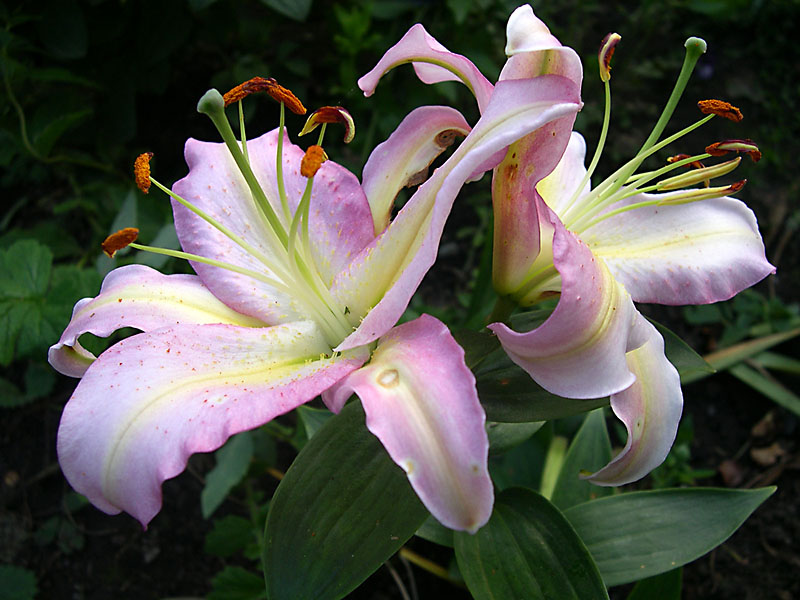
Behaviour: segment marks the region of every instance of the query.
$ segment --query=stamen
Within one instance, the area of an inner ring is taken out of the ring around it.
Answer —
[[[621,40],[621,36],[616,33],[608,33],[602,41],[598,55],[598,59],[600,72],[600,77],[603,82],[609,81],[611,77],[610,73],[611,69],[610,63],[614,53],[616,44]]]
[[[355,126],[353,118],[347,110],[340,106],[325,106],[318,109],[311,114],[299,135],[302,136],[312,131],[321,124],[334,123],[342,123],[345,127],[344,143],[348,143],[353,140],[355,133]]]
[[[727,174],[736,169],[741,161],[741,157],[712,166],[698,169],[662,180],[655,185],[658,190],[675,190],[702,182],[707,182],[711,179]]]
[[[108,236],[101,244],[102,249],[109,258],[113,258],[116,252],[132,244],[138,237],[139,230],[136,228],[124,228]]]
[[[139,155],[136,159],[134,165],[134,172],[136,185],[142,192],[146,194],[149,192],[150,184],[150,167],[149,163],[153,156],[153,152],[148,152]]]
[[[296,114],[304,114],[307,112],[301,101],[289,90],[278,84],[274,78],[255,77],[233,88],[223,95],[224,105],[226,107],[235,102],[237,102],[254,93],[265,92],[277,101],[283,103]]]
[[[668,205],[681,204],[703,200],[722,197],[740,191],[748,181],[744,179],[728,186],[714,187],[699,189],[687,190],[683,192],[663,197],[656,203],[659,205]]]
[[[667,163],[673,163],[681,161],[692,157],[690,155],[681,153],[667,158]],[[701,161],[696,160],[684,164],[687,168],[691,168],[700,169],[706,167]]]
[[[328,160],[328,157],[323,148],[317,145],[312,145],[307,150],[301,162],[301,175],[308,178],[314,177],[317,172],[324,162]]]
[[[722,156],[730,152],[745,153],[755,162],[759,161],[762,155],[758,147],[752,140],[746,139],[742,140],[736,139],[732,139],[714,143],[706,147],[705,152],[713,156]]]
[[[727,102],[714,99],[707,100],[702,100],[697,103],[699,110],[704,114],[712,114],[723,117],[734,122],[739,122],[744,118],[740,110],[740,109]]]

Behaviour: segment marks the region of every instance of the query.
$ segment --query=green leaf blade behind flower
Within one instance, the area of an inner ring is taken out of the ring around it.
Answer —
[[[462,532],[454,532],[456,555],[459,567],[470,591],[477,600],[490,600],[523,598],[534,600],[550,598],[584,600],[609,598],[598,571],[588,551],[570,524],[560,512],[542,496],[524,488],[512,488],[502,492],[496,499],[494,512],[488,524],[473,535]]]
[[[391,461],[379,442],[366,428],[361,402],[351,402],[337,415],[329,419],[305,446],[282,481],[271,502],[265,534],[264,567],[268,596],[271,600],[336,599],[344,597],[379,567],[411,537],[429,514],[412,490],[403,471]]]
[[[632,492],[591,501],[567,509],[563,512],[593,555],[607,587],[636,581],[677,568],[705,554],[728,538],[760,504],[776,490],[775,486],[753,490],[737,490],[710,488],[678,488],[665,490]]]

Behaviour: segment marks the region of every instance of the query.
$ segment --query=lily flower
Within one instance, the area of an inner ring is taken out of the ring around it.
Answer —
[[[343,123],[351,140],[354,122],[342,107],[327,107],[311,116],[305,130],[321,125],[320,138],[305,152],[290,142],[284,131],[284,106],[305,113],[298,99],[271,79],[255,78],[223,96],[211,89],[201,100],[197,109],[211,118],[225,143],[188,141],[184,150],[190,173],[169,190],[149,175],[149,155],[137,159],[136,175],[143,192],[152,184],[170,196],[182,252],[152,248],[134,242],[136,231],[125,230],[105,244],[110,255],[124,245],[187,259],[198,275],[164,275],[140,264],[121,267],[108,274],[98,296],[79,301],[59,342],[50,348],[49,361],[61,373],[82,378],[62,414],[58,435],[59,462],[71,486],[108,514],[126,511],[146,525],[162,507],[161,482],[182,472],[191,453],[216,450],[232,435],[258,426],[320,395],[337,412],[353,391],[362,399],[367,416],[367,427],[379,438],[430,512],[447,527],[475,532],[490,516],[494,496],[487,468],[488,441],[473,376],[465,365],[463,352],[442,323],[427,315],[395,327],[425,273],[434,262],[441,233],[455,196],[473,172],[489,157],[520,137],[578,110],[578,90],[567,81],[520,80],[496,89],[480,121],[471,129],[457,110],[427,106],[428,126],[421,130],[402,126],[374,152],[363,182],[326,156],[321,144],[327,123]],[[404,183],[402,157],[440,154],[455,132],[466,139],[384,228],[373,207],[386,195],[395,196]],[[265,91],[281,102],[281,127],[258,138],[246,141],[240,100],[255,91]],[[78,343],[83,332],[105,337],[126,326],[143,332],[116,343],[96,358]],[[239,102],[242,139],[236,139],[223,110],[226,105]]]
[[[717,115],[736,120],[739,110],[718,100],[699,103],[707,118],[658,143],[659,138],[705,45],[697,37],[687,41],[687,61],[663,115],[646,143],[633,159],[592,190],[589,181],[605,142],[610,112],[610,60],[620,36],[611,33],[603,42],[599,55],[600,76],[606,85],[606,115],[598,149],[588,170],[584,166],[585,144],[580,134],[572,133],[566,148],[562,143],[574,121],[564,118],[515,141],[494,162],[492,189],[494,216],[493,285],[500,297],[489,326],[511,358],[547,391],[569,398],[610,397],[612,410],[625,424],[629,435],[625,448],[604,469],[584,476],[598,485],[619,485],[640,479],[664,460],[673,442],[682,410],[679,374],[664,356],[662,336],[634,307],[633,301],[680,305],[723,301],[775,271],[766,258],[754,215],[743,203],[726,196],[742,188],[743,183],[687,190],[682,188],[726,174],[738,166],[739,159],[650,183],[675,169],[727,152],[746,152],[756,161],[761,154],[751,140],[732,140],[710,145],[702,155],[683,157],[652,173],[635,173],[646,158]],[[450,52],[419,26],[414,26],[358,84],[370,96],[381,76],[393,67],[410,62],[423,83],[459,79],[473,91],[480,109],[491,99],[493,90],[468,59]],[[556,73],[580,85],[582,74],[581,61],[572,50],[561,45],[527,5],[515,10],[507,22],[507,59],[499,81]],[[517,306],[530,306],[555,295],[560,300],[549,318],[533,331],[516,332],[503,322]]]

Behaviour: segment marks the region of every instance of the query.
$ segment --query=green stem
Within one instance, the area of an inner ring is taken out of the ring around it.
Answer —
[[[487,320],[488,323],[507,323],[510,317],[517,305],[512,299],[506,296],[498,296],[492,311]]]

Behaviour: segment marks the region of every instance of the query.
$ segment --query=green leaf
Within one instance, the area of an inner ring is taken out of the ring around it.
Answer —
[[[763,352],[751,359],[761,367],[800,376],[800,360],[776,353],[770,352]]]
[[[800,327],[791,330],[769,335],[737,344],[709,354],[705,356],[705,360],[717,371],[727,369],[778,344],[800,335]],[[682,384],[690,383],[703,378],[706,374],[694,374],[682,378]]]
[[[32,347],[42,344],[51,343],[57,339],[57,329],[43,318],[44,300],[51,274],[52,254],[48,248],[32,240],[22,240],[15,243],[5,251],[0,251],[0,365],[7,366],[14,358],[17,353],[23,354]]]
[[[302,405],[297,408],[298,419],[302,422],[307,439],[311,439],[328,420],[333,417],[332,413],[325,409],[317,409]]]
[[[472,355],[477,361],[477,366],[470,366],[474,371],[479,398],[486,412],[488,420],[499,422],[524,422],[545,421],[583,413],[609,404],[608,398],[581,400],[563,398],[546,391],[533,380],[528,373],[512,362],[503,349],[499,348],[478,359],[479,352],[472,349]],[[457,338],[461,344],[462,339]]]
[[[37,150],[41,155],[46,157],[50,152],[57,141],[70,129],[91,115],[93,111],[89,109],[85,109],[61,115],[51,121],[34,135],[32,141]]]
[[[224,500],[232,488],[240,482],[247,473],[254,451],[253,441],[250,432],[244,432],[234,436],[220,449],[215,454],[217,465],[207,474],[205,486],[201,494],[201,505],[203,517],[208,518]]]
[[[523,598],[532,600],[549,598],[585,600],[608,598],[604,585],[588,551],[572,527],[558,509],[541,496],[525,488],[510,488],[497,496],[491,520],[474,535],[463,532],[454,532],[456,556],[459,568],[470,591],[476,600],[514,599]]]
[[[349,404],[337,415],[327,421],[301,451],[279,485],[271,503],[267,519],[264,564],[268,595],[271,600],[322,600],[342,598],[355,588],[403,545],[416,531],[428,515],[412,489],[402,469],[393,463],[377,439],[366,429],[362,405],[357,401]]]
[[[612,494],[612,488],[597,486],[579,478],[580,470],[596,471],[609,462],[612,456],[612,448],[606,428],[603,409],[598,409],[587,414],[581,427],[570,445],[554,488],[551,500],[559,509],[564,510],[570,507],[596,498]]]
[[[257,575],[240,567],[228,566],[216,575],[212,581],[212,589],[206,600],[260,600],[266,598],[264,580]]]
[[[790,390],[776,380],[766,376],[745,364],[739,364],[730,368],[729,372],[735,377],[778,404],[800,416],[800,398]]]
[[[655,576],[644,579],[638,582],[628,596],[627,600],[681,600],[682,578],[682,568],[678,568]]]
[[[27,569],[10,565],[0,565],[0,600],[33,600],[37,593],[37,579],[35,573]]]
[[[534,434],[543,426],[544,422],[522,423],[505,423],[487,422],[486,427],[490,445],[490,455],[495,456],[506,452],[517,446],[529,438]]]
[[[9,408],[21,406],[31,401],[27,396],[20,391],[18,387],[11,382],[3,378],[0,378],[0,408]]]
[[[221,519],[215,519],[212,530],[206,536],[204,549],[205,553],[226,558],[241,550],[254,541],[254,534],[253,525],[248,519],[235,515],[229,515]]]
[[[453,531],[439,523],[431,514],[422,524],[415,534],[425,540],[444,546],[452,548],[454,544],[453,537]]]
[[[262,3],[285,16],[297,21],[305,21],[310,11],[312,0],[261,0]]]
[[[726,540],[763,501],[775,491],[775,486],[753,490],[739,490],[708,488],[685,488],[625,493],[588,502],[567,509],[563,512],[585,543],[595,560],[607,586],[619,585],[662,573],[683,565],[705,554]]]
[[[74,0],[52,0],[39,9],[42,17],[38,24],[41,40],[49,52],[58,59],[75,59],[84,57],[87,53],[88,45],[87,27],[82,8],[79,3]]]
[[[716,370],[710,365],[683,340],[670,330],[661,324],[651,320],[651,322],[663,337],[665,345],[665,354],[678,371],[682,378],[687,376],[696,375],[704,376],[708,374],[713,374]]]

